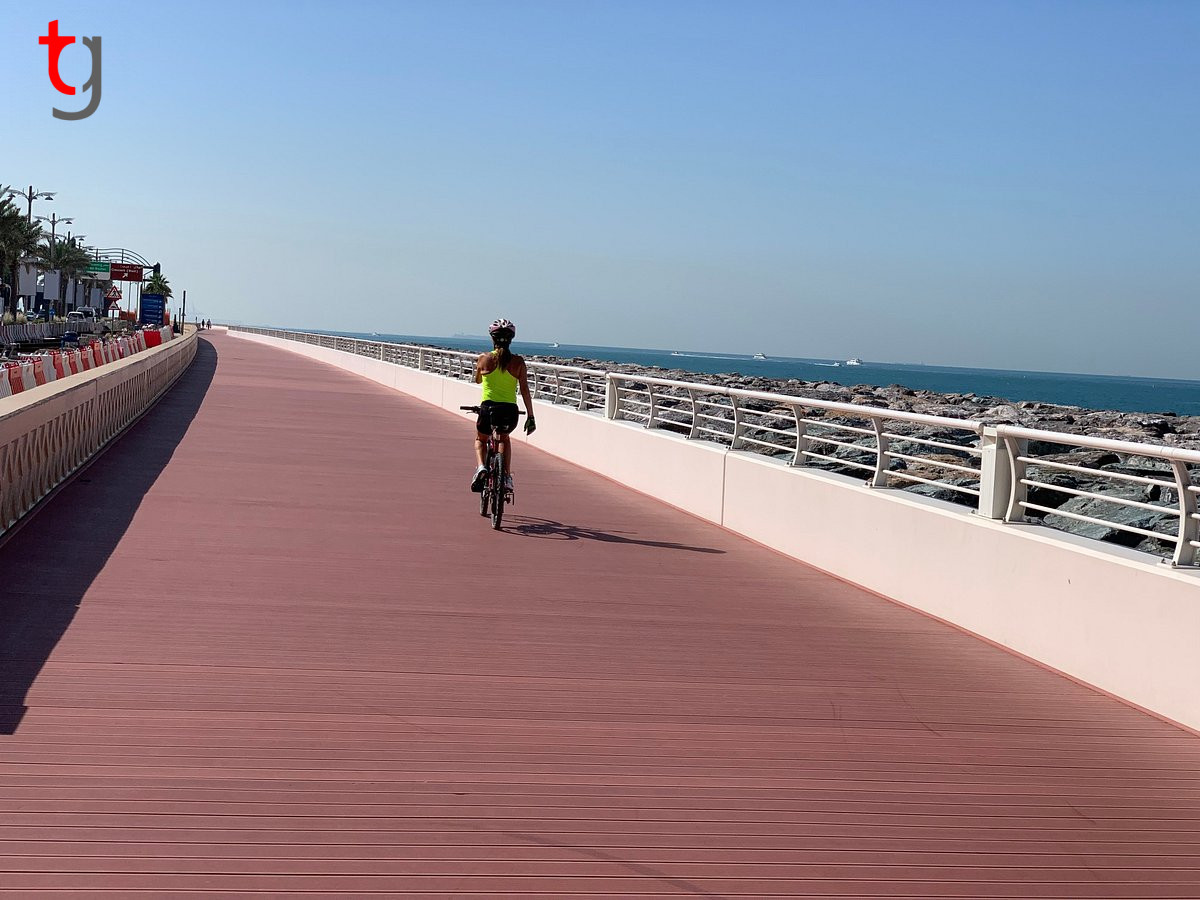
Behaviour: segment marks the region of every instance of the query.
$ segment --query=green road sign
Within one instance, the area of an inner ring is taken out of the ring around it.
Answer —
[[[86,274],[91,277],[98,278],[108,278],[110,275],[110,263],[106,261],[90,261],[86,270]]]

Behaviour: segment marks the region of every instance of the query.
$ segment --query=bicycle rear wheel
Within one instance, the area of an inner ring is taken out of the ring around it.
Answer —
[[[493,466],[490,474],[491,516],[493,530],[499,530],[501,526],[505,496],[503,470],[503,459],[498,453],[493,462]]]

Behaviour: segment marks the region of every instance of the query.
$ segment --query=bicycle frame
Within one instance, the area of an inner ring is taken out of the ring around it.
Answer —
[[[484,468],[486,472],[486,479],[480,495],[480,516],[488,516],[490,510],[492,527],[496,530],[500,530],[505,504],[515,502],[514,491],[504,488],[504,454],[501,450],[503,433],[493,426],[486,440]],[[479,413],[480,406],[462,406],[461,409]]]

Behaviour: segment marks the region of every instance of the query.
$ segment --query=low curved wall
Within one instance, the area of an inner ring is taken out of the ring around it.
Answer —
[[[1200,730],[1200,656],[1193,648],[1200,629],[1200,572],[1157,563],[1140,553],[1040,527],[994,521],[956,505],[902,492],[870,489],[860,479],[786,465],[766,457],[605,418],[603,414],[538,403],[539,429],[532,438],[513,437],[601,474],[859,586],[935,616],[1189,728]],[[462,416],[459,406],[478,402],[478,386],[336,350],[268,336],[230,331],[231,335],[292,351],[355,373]]]
[[[117,361],[0,399],[0,537],[41,500],[149,408],[191,363],[196,353],[196,331],[190,328],[183,336]]]

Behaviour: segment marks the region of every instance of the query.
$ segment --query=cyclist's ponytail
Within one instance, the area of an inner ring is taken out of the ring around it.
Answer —
[[[498,368],[507,371],[507,369],[512,357],[508,344],[497,345],[498,352]]]

